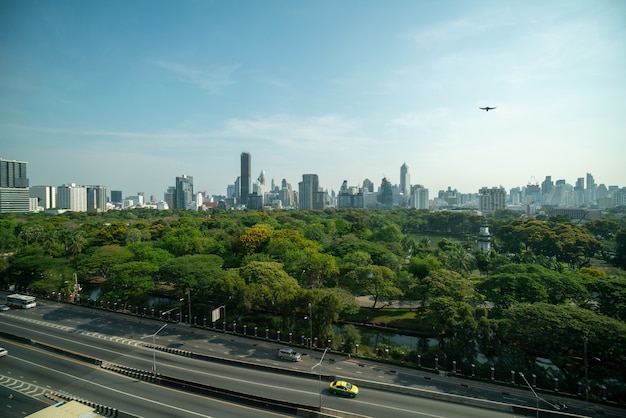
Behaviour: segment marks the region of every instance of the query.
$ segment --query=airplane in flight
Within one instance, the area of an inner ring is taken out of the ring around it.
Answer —
[[[484,110],[488,112],[490,110],[496,109],[496,107],[481,107],[478,109],[480,109]]]

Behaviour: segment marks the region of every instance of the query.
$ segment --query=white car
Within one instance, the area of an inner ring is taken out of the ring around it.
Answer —
[[[10,309],[10,307],[9,306],[5,304],[1,304],[0,307],[0,311],[9,311]]]
[[[279,348],[277,354],[280,359],[285,359],[290,360],[295,362],[300,361],[301,361],[301,354],[296,351],[290,348]]]
[[[4,348],[0,347],[0,357],[2,357],[8,355],[8,351]]]

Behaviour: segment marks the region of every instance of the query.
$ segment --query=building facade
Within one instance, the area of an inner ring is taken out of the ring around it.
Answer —
[[[37,199],[37,203],[38,207],[44,210],[48,209],[52,209],[57,207],[56,199],[57,195],[56,187],[52,186],[31,186],[29,190],[30,197]]]
[[[299,181],[298,205],[300,209],[323,210],[325,207],[325,196],[324,192],[320,190],[318,176],[315,174],[303,174],[301,183]]]
[[[190,208],[194,200],[193,183],[193,176],[184,175],[176,177],[175,196],[175,204],[174,209],[181,209],[185,210]]]
[[[241,191],[239,196],[241,204],[246,205],[248,196],[251,192],[252,185],[251,178],[251,157],[250,153],[246,152],[241,152],[241,162],[240,189]]]
[[[484,187],[479,190],[479,210],[486,212],[492,212],[499,209],[504,209],[506,206],[506,190],[502,187],[494,187],[490,188]]]
[[[73,183],[71,184],[65,184],[57,188],[57,208],[61,209],[65,209],[76,212],[87,212],[87,191],[86,187],[77,185]]]
[[[12,160],[7,160],[0,158],[0,213],[16,212],[21,213],[29,212],[30,207],[29,180],[27,176],[27,162]]]

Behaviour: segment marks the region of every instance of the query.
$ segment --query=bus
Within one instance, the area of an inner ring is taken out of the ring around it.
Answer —
[[[7,305],[13,307],[26,309],[29,308],[34,308],[36,305],[36,301],[34,296],[30,296],[17,294],[7,295]]]

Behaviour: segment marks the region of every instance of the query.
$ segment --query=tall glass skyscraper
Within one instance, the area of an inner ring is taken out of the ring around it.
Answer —
[[[250,153],[242,152],[241,155],[241,173],[240,180],[241,194],[240,192],[241,204],[247,205],[247,197],[251,194],[251,157]]]
[[[183,175],[176,178],[175,197],[174,201],[175,209],[189,209],[189,206],[194,199],[193,186],[193,177],[191,176]]]

